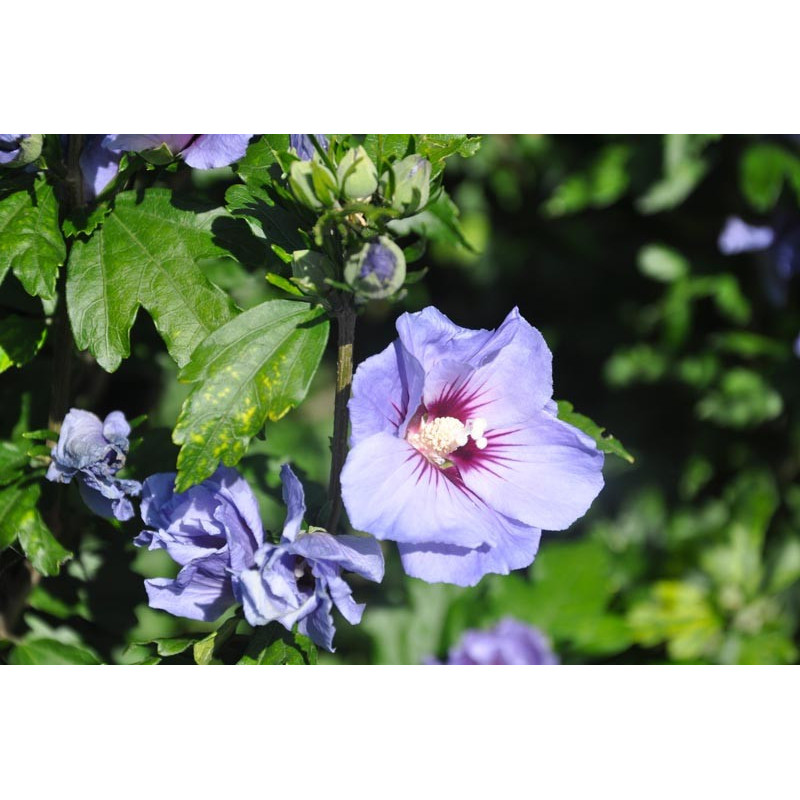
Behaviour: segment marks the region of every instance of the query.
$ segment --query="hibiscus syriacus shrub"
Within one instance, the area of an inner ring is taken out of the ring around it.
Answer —
[[[375,608],[396,602],[403,575],[443,587],[477,587],[487,575],[502,576],[530,566],[541,548],[585,514],[602,489],[605,453],[630,458],[617,440],[553,395],[558,366],[544,337],[525,313],[525,297],[490,329],[471,327],[470,319],[450,319],[423,299],[428,246],[471,248],[443,180],[448,160],[473,157],[481,140],[467,135],[9,134],[0,136],[0,369],[4,374],[0,478],[0,654],[11,663],[159,662],[164,659],[202,663],[315,663],[318,648],[332,653]],[[545,634],[499,616],[496,628],[469,633],[449,656],[450,663],[556,663]],[[397,336],[357,364],[353,351],[363,325],[375,314],[395,317]]]

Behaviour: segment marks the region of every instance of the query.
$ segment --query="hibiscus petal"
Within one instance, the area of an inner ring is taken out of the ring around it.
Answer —
[[[359,574],[367,579],[377,582],[382,580],[384,572],[384,558],[379,544],[372,536],[338,535],[334,536],[326,532],[313,531],[299,535],[292,546],[292,552],[311,561],[331,562],[342,569]]]
[[[348,406],[351,424],[350,447],[372,435],[381,432],[395,433],[403,437],[408,419],[415,413],[421,402],[424,373],[421,365],[403,346],[399,341],[395,342],[380,353],[367,359],[359,365],[353,381],[352,394]]]
[[[227,166],[242,158],[245,154],[252,134],[241,135],[237,134],[204,134],[199,136],[182,152],[182,157],[189,166],[199,169],[209,169]]]
[[[488,445],[483,451],[469,445],[453,457],[461,472],[465,484],[489,506],[502,514],[546,530],[563,530],[585,513],[603,486],[602,468],[604,456],[597,448],[593,440],[574,427],[552,417],[547,412],[541,412],[518,428],[487,432]]]
[[[339,576],[333,576],[326,579],[325,584],[327,590],[330,596],[337,608],[345,619],[352,625],[356,625],[360,623],[366,604],[362,603],[360,604],[355,602],[352,597],[352,591],[349,585]]]
[[[103,145],[103,136],[93,135],[88,137],[80,156],[79,163],[83,179],[83,189],[86,200],[92,200],[101,193],[117,174],[120,159],[120,155],[109,150]]]
[[[306,509],[303,486],[288,464],[283,464],[280,471],[282,483],[282,496],[287,508],[287,515],[283,526],[282,539],[288,541],[294,541],[301,528]]]
[[[179,153],[190,143],[196,134],[108,134],[103,142],[106,148],[115,152],[141,152],[158,148],[166,144],[173,156]]]
[[[386,433],[379,433],[359,443],[349,453],[341,475],[342,491],[345,507],[354,528],[371,533],[378,538],[414,543],[432,541],[455,543],[470,547],[493,541],[493,534],[483,526],[473,495],[456,481],[452,480],[405,441]]]
[[[404,569],[408,575],[433,583],[439,582],[455,584],[461,586],[475,586],[486,573],[508,574],[512,570],[529,566],[533,561],[537,552],[541,534],[540,530],[509,519],[484,507],[481,518],[487,526],[492,528],[497,545],[486,545],[473,549],[453,545],[433,543],[408,544],[397,543]]]
[[[398,319],[396,325],[400,340],[410,354],[420,362],[426,373],[439,361],[443,359],[468,362],[471,356],[492,338],[493,332],[485,330],[473,330],[459,327],[432,305],[419,312],[402,314]]]
[[[145,584],[150,607],[164,610],[174,615],[202,621],[212,621],[219,617],[234,601],[229,577],[227,573],[225,559],[217,556],[212,556],[185,565],[175,580],[160,578],[146,580]]]
[[[106,496],[96,488],[89,485],[84,481],[79,480],[79,490],[82,498],[92,512],[107,519],[115,518],[121,521],[127,521],[135,515],[133,504],[121,492],[113,497]]]
[[[298,631],[312,639],[317,645],[329,651],[334,652],[332,644],[335,631],[333,619],[331,615],[332,601],[327,595],[317,593],[317,605],[312,612],[303,618],[298,624]]]

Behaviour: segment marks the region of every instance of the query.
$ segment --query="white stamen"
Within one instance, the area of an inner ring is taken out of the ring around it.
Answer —
[[[465,425],[455,417],[439,417],[429,421],[425,416],[420,421],[419,428],[414,432],[408,434],[407,439],[410,444],[422,453],[431,461],[439,466],[445,465],[451,453],[467,444],[470,437],[474,440],[477,448],[482,450],[489,444],[484,434],[488,422],[482,418],[471,419]]]

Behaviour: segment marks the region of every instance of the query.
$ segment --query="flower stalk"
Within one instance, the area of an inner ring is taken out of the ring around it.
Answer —
[[[352,296],[348,294],[340,294],[335,312],[338,337],[336,390],[334,412],[334,427],[331,445],[331,466],[328,493],[330,508],[326,529],[335,534],[341,513],[342,505],[340,475],[347,453],[348,423],[348,409],[353,373],[353,348],[355,336],[356,313]]]

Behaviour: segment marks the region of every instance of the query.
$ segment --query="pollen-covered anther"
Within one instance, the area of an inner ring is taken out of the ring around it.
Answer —
[[[478,449],[484,449],[487,445],[487,439],[483,435],[487,426],[486,420],[479,418],[467,421],[466,425],[454,417],[445,416],[429,420],[423,417],[416,431],[409,433],[407,438],[409,443],[435,464],[442,466],[448,461],[447,457],[456,450],[465,445],[472,437]]]

